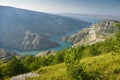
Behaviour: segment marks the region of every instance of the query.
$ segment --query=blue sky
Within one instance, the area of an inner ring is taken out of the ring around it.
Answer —
[[[90,14],[96,14],[111,15],[120,15],[120,0],[0,0],[0,5],[9,6],[13,6],[15,7],[27,9],[37,11],[51,13],[75,13]]]

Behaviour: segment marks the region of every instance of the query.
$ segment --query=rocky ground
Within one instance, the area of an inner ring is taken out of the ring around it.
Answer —
[[[39,77],[40,75],[36,73],[31,73],[33,72],[29,73],[28,73],[16,76],[11,78],[10,80],[24,80],[29,77]]]

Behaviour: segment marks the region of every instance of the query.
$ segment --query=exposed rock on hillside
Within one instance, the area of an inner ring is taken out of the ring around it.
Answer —
[[[41,35],[37,33],[33,33],[29,31],[26,31],[26,33],[20,37],[18,39],[18,37],[14,39],[13,37],[13,39],[7,39],[6,41],[6,37],[5,39],[1,39],[1,42],[4,42],[2,43],[4,47],[5,47],[21,50],[36,50],[50,48],[54,47],[59,46],[59,44],[55,42],[48,39],[48,38]],[[10,41],[7,42],[7,40],[8,40]]]
[[[117,26],[116,28],[114,23],[117,22],[115,23],[120,23],[117,21],[108,20],[106,21],[94,24],[93,23],[90,27],[83,30],[73,35],[62,38],[62,40],[67,41],[73,43],[75,44],[73,45],[90,45],[100,41],[103,41],[111,36],[112,36],[112,34],[117,30]]]
[[[59,46],[59,44],[50,40],[47,38],[36,33],[32,33],[30,31],[26,32],[26,33],[22,41],[21,45],[19,49],[24,50],[36,50],[49,48]]]
[[[16,55],[18,55],[16,53],[10,50],[2,49],[0,49],[0,60],[7,60]]]
[[[29,77],[30,78],[35,77],[39,77],[40,75],[36,73],[27,73],[25,74],[19,75],[11,78],[10,80],[27,80],[25,79]]]
[[[43,57],[51,55],[55,55],[56,53],[57,52],[53,50],[51,51],[45,51],[41,52],[35,56],[39,57],[37,56],[39,56]]]

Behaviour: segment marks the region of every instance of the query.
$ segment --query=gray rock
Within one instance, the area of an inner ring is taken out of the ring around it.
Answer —
[[[40,57],[39,56],[43,57],[51,55],[55,55],[56,53],[57,52],[53,50],[51,51],[44,51],[37,54],[36,57]]]
[[[11,78],[10,80],[24,80],[29,77],[31,78],[34,77],[39,77],[40,75],[36,73],[27,73],[25,74],[19,75]]]
[[[108,20],[103,22],[93,24],[88,28],[85,29],[80,31],[77,33],[76,34],[61,38],[63,39],[61,40],[67,41],[75,44],[73,45],[75,46],[77,46],[80,45],[78,46],[83,45],[89,45],[93,44],[97,42],[104,41],[106,39],[111,37],[114,33],[115,32],[117,31],[117,28],[114,23],[120,23],[118,21]]]

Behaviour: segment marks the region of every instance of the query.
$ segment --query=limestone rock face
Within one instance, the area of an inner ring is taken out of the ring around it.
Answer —
[[[50,40],[47,38],[36,33],[32,33],[30,31],[26,32],[26,33],[22,41],[21,46],[20,45],[21,50],[36,50],[49,48],[59,46],[59,44]]]
[[[75,47],[77,45],[89,45],[93,44],[97,42],[103,41],[113,35],[116,30],[117,32],[117,26],[116,28],[115,23],[120,23],[118,21],[108,20],[103,22],[92,24],[89,28],[85,28],[85,29],[80,31],[77,33],[76,34],[61,38],[63,39],[61,40],[67,41],[73,43],[74,43]]]

